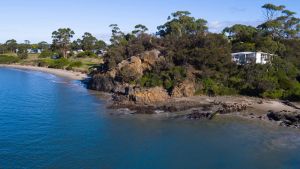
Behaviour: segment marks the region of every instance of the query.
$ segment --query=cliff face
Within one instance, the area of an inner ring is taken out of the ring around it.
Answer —
[[[162,102],[167,100],[171,97],[184,97],[193,96],[195,92],[195,85],[193,81],[186,80],[178,85],[173,90],[170,95],[163,87],[145,88],[141,88],[137,85],[133,85],[131,82],[142,78],[145,72],[152,70],[155,65],[159,62],[164,60],[164,57],[160,56],[160,52],[157,50],[153,50],[141,54],[137,56],[133,56],[127,60],[124,60],[120,63],[114,68],[106,72],[99,72],[94,74],[91,79],[87,85],[89,89],[101,91],[106,92],[110,92],[114,94],[114,100],[119,101],[130,101],[138,103],[150,104],[151,103]]]

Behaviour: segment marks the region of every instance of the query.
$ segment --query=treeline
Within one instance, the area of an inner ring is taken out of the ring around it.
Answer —
[[[149,34],[146,27],[142,25],[137,25],[131,33],[123,33],[116,24],[111,25],[112,31],[111,44],[108,48],[105,57],[105,64],[101,65],[100,71],[107,71],[115,68],[117,64],[123,60],[153,49],[158,49],[165,58],[165,60],[158,63],[152,70],[145,72],[142,78],[131,77],[129,72],[115,80],[126,83],[130,83],[144,87],[162,86],[166,89],[171,92],[174,87],[185,80],[195,81],[197,85],[197,94],[223,95],[232,94],[238,94],[270,98],[275,98],[295,100],[300,100],[300,78],[299,74],[300,64],[300,42],[299,38],[300,26],[300,19],[295,16],[296,13],[288,10],[283,6],[278,6],[271,4],[267,4],[262,7],[265,11],[266,21],[257,27],[239,24],[226,28],[220,34],[208,32],[207,20],[193,18],[190,12],[186,11],[179,11],[174,13],[169,17],[167,22],[159,26],[156,34]],[[276,55],[270,63],[264,65],[258,64],[237,65],[232,63],[231,52],[258,51],[271,53]]]
[[[19,59],[25,59],[28,57],[28,53],[32,52],[33,53],[40,54],[41,58],[56,56],[56,58],[65,58],[74,56],[81,57],[95,57],[99,54],[103,54],[107,46],[105,42],[101,40],[99,40],[90,33],[85,32],[81,39],[79,39],[72,41],[74,35],[74,31],[69,28],[62,28],[52,33],[52,40],[53,38],[52,45],[44,41],[40,42],[36,44],[31,44],[29,40],[25,40],[24,43],[17,43],[16,39],[7,40],[4,44],[0,44],[0,54],[12,54],[14,53],[18,55]]]

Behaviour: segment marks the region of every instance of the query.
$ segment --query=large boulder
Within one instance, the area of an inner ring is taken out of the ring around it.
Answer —
[[[144,70],[142,64],[142,60],[138,57],[134,56],[129,59],[130,60],[125,60],[118,64],[117,71],[117,76],[121,77],[124,82],[128,82],[133,81],[142,77],[143,75]]]
[[[144,89],[137,91],[135,91],[133,95],[131,97],[133,100],[134,101],[139,103],[146,104],[156,103],[163,102],[169,99],[169,96],[166,90],[161,87],[155,87],[153,88],[148,89]]]
[[[114,80],[110,77],[108,75],[102,74],[97,74],[93,76],[87,84],[87,88],[90,89],[99,91],[108,92],[112,92],[112,91],[115,87]]]
[[[280,122],[280,124],[284,126],[300,128],[300,112],[291,112],[283,111],[279,112],[269,111],[269,113],[267,115],[268,119],[272,121]]]
[[[174,88],[172,92],[172,97],[189,97],[194,96],[196,90],[195,87],[195,83],[193,81],[185,80],[185,81],[181,83]]]
[[[160,56],[160,51],[156,50],[152,50],[150,51],[144,52],[141,56],[141,58],[145,67],[146,68],[150,68],[148,67],[154,66],[157,61],[160,60],[159,54]]]

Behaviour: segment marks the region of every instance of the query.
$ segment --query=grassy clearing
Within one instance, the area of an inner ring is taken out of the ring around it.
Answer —
[[[8,55],[0,55],[0,64],[8,64],[17,63],[19,60],[17,57]]]

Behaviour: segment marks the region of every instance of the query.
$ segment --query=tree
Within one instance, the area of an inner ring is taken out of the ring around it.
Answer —
[[[135,26],[135,30],[131,32],[136,35],[139,34],[143,34],[148,31],[148,28],[145,26],[141,24],[139,24]]]
[[[227,27],[223,30],[223,34],[227,36],[230,40],[241,42],[252,42],[258,32],[258,30],[254,27],[245,25],[237,24],[231,27]]]
[[[125,35],[120,29],[117,24],[112,24],[109,26],[112,30],[112,36],[110,40],[112,45],[114,45],[122,42],[123,39],[124,41]]]
[[[274,20],[279,14],[281,11],[285,9],[285,5],[284,7],[283,5],[277,6],[273,4],[268,3],[268,4],[263,5],[262,8],[265,9],[265,16],[268,22],[269,21]]]
[[[34,48],[31,46],[31,42],[28,40],[24,40],[24,44],[23,44],[27,49]]]
[[[257,39],[256,44],[256,48],[258,51],[269,52],[267,53],[277,54],[281,55],[285,50],[285,46],[281,43],[279,41],[275,41],[270,37],[261,37]]]
[[[30,45],[31,42],[28,40],[24,40],[24,42],[26,45]]]
[[[24,44],[26,43],[18,45],[18,49],[17,54],[20,59],[26,59],[28,56],[28,44]]]
[[[10,39],[12,40],[7,40],[5,44],[7,50],[8,50],[13,53],[15,53],[18,46],[17,41],[14,39]]]
[[[97,42],[97,38],[96,38],[90,33],[86,32],[82,37],[82,42],[81,40],[82,47],[84,51],[90,51],[95,49],[95,46]]]
[[[78,40],[74,40],[71,45],[72,50],[82,50],[82,40],[80,39],[76,39]]]
[[[194,17],[190,17],[191,12],[185,11],[177,11],[177,12],[170,14],[172,15],[168,17],[168,22],[163,25],[159,26],[158,27],[158,32],[157,34],[162,37],[164,37],[171,34],[180,38],[181,37],[185,35],[194,35],[199,33],[202,34],[206,32],[207,32],[208,28],[206,24],[207,24],[207,21],[202,19],[195,19]]]
[[[67,56],[67,51],[70,49],[71,39],[75,33],[74,32],[74,31],[69,28],[61,28],[53,32],[52,35],[53,41],[53,45],[60,50],[64,58],[68,57]]]
[[[50,46],[47,42],[43,41],[41,43],[40,41],[37,45],[38,49],[41,49],[43,51],[47,50],[51,47]]]
[[[95,44],[94,48],[96,49],[94,50],[101,51],[99,50],[104,50],[106,47],[107,46],[105,42],[101,40],[98,40]]]
[[[0,54],[4,54],[6,50],[6,48],[4,44],[0,44]]]
[[[285,6],[281,5],[282,6],[278,6],[271,4],[267,4],[262,7],[265,9],[266,17],[266,22],[265,22],[257,27],[263,30],[264,30],[267,35],[271,35],[273,38],[288,39],[296,37],[299,34],[300,30],[300,19],[296,17],[295,16],[296,13],[292,11],[285,9]]]

